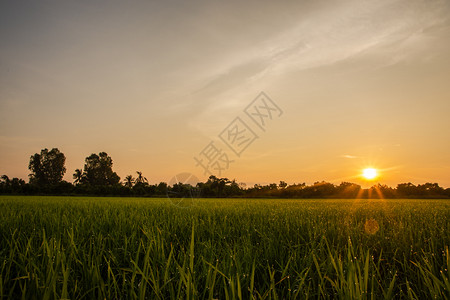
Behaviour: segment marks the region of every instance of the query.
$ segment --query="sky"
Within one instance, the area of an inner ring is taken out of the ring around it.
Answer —
[[[400,0],[363,1],[359,0],[324,1],[135,1],[102,0],[86,1],[26,1],[0,0],[0,174],[27,179],[29,157],[44,148],[57,148],[65,154],[67,171],[64,178],[71,182],[74,169],[83,167],[85,158],[92,153],[107,152],[113,159],[113,168],[122,178],[139,170],[153,183],[170,181],[178,173],[189,172],[204,181],[208,176],[193,158],[203,157],[210,143],[231,162],[218,175],[251,185],[285,181],[290,184],[323,180],[338,184],[343,181],[366,184],[359,176],[364,168],[373,167],[379,170],[378,183],[394,186],[402,182],[422,183],[435,182],[450,188],[450,1]],[[237,117],[258,137],[238,155],[219,136]],[[279,109],[262,129],[244,113],[262,91]]]

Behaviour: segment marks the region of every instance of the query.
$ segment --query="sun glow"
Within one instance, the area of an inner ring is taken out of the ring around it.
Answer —
[[[367,168],[363,170],[362,176],[367,180],[371,180],[375,179],[378,175],[377,170],[373,168]]]

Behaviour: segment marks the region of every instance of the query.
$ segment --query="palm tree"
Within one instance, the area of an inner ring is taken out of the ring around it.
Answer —
[[[125,177],[124,181],[124,185],[129,188],[131,188],[133,185],[135,181],[135,180],[132,175],[129,175]]]
[[[81,169],[76,169],[74,175],[73,173],[74,184],[78,184],[82,182],[83,178],[83,173]]]
[[[138,176],[135,181],[136,184],[141,184],[148,183],[147,177],[146,179],[142,174],[142,172],[138,171],[135,172],[139,175]]]

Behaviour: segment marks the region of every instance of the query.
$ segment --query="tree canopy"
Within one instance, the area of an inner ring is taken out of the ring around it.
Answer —
[[[102,186],[115,185],[120,183],[120,177],[112,169],[113,162],[111,157],[105,152],[100,152],[98,155],[94,153],[87,157],[86,157],[85,161],[84,170],[81,175],[79,169],[75,170],[74,178],[78,183],[87,184],[95,186]]]
[[[6,175],[0,176],[0,194],[48,194],[59,195],[63,194],[136,196],[151,196],[158,197],[171,195],[175,197],[211,197],[304,198],[450,198],[450,188],[443,188],[437,183],[427,183],[415,185],[411,183],[402,183],[393,188],[382,184],[378,184],[366,189],[355,183],[343,182],[338,185],[323,181],[319,181],[309,185],[302,183],[288,185],[285,181],[264,185],[256,184],[252,187],[248,187],[243,183],[239,183],[234,179],[222,178],[212,175],[204,182],[199,182],[194,185],[179,182],[169,185],[163,181],[157,184],[151,184],[141,171],[136,171],[136,178],[131,175],[126,176],[121,184],[119,176],[112,169],[113,163],[112,159],[106,152],[94,153],[85,158],[84,168],[75,170],[72,183],[62,180],[65,173],[65,155],[56,148],[49,150],[45,148],[30,157],[29,167],[31,171],[29,183],[19,178],[10,178]]]
[[[49,185],[53,185],[57,184],[62,181],[62,179],[66,171],[65,164],[66,159],[64,154],[60,152],[58,148],[54,148],[50,151],[46,148],[41,150],[40,154],[36,153],[30,157],[28,169],[32,172],[29,176],[30,180],[30,183],[43,186]]]

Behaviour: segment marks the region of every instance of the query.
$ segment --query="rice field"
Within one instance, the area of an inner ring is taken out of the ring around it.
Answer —
[[[230,199],[196,199],[186,205],[163,198],[135,198],[20,196],[0,196],[0,299],[311,299],[450,299],[449,247],[450,239],[450,200],[360,200]]]

